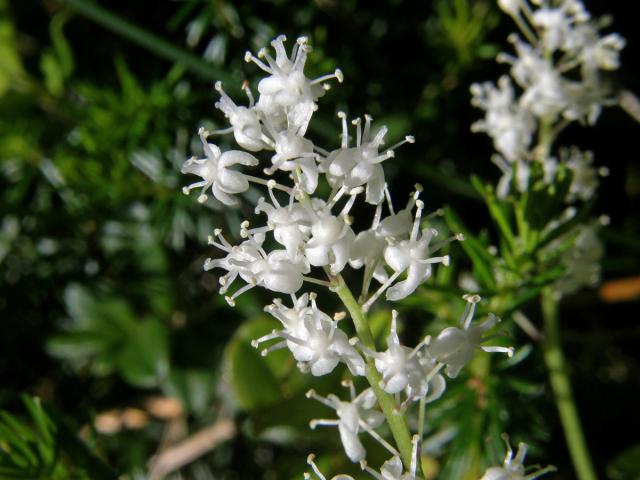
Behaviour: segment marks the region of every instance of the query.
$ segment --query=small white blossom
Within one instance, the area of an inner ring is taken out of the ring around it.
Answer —
[[[331,214],[329,205],[322,206],[316,211],[312,220],[311,235],[305,246],[305,255],[311,265],[316,266],[328,266],[331,274],[336,275],[342,271],[348,262],[352,245],[355,239],[355,234],[346,220],[346,214],[339,218]]]
[[[601,261],[604,255],[604,247],[598,236],[598,229],[608,222],[608,218],[604,217],[600,220],[576,227],[578,229],[570,232],[564,237],[550,244],[548,248],[551,250],[564,241],[568,237],[574,237],[571,247],[564,253],[560,259],[561,264],[566,268],[564,275],[554,282],[554,289],[558,297],[572,294],[584,287],[592,287],[600,281],[601,271]]]
[[[527,451],[527,445],[524,443],[520,443],[515,458],[513,455],[513,451],[508,441],[508,437],[504,436],[507,446],[507,452],[502,466],[498,466],[490,467],[485,473],[480,480],[532,480],[538,478],[543,475],[557,470],[554,466],[549,466],[542,468],[537,468],[534,472],[527,473],[523,464]]]
[[[567,199],[568,203],[577,200],[586,201],[591,199],[594,195],[599,185],[599,178],[608,175],[608,170],[605,168],[596,169],[593,164],[594,158],[593,153],[588,151],[584,152],[574,147],[575,148],[565,149],[560,152],[561,162],[568,167],[572,175],[571,183]]]
[[[253,108],[254,104],[254,100],[250,90],[245,85],[244,89],[249,97],[250,103],[250,107],[238,106],[224,91],[219,80],[215,85],[215,89],[220,93],[221,97],[219,101],[215,103],[216,108],[220,109],[225,115],[231,125],[230,129],[221,130],[213,133],[227,133],[232,131],[238,145],[247,150],[255,152],[263,149],[267,147],[257,113]]]
[[[290,57],[287,54],[284,46],[285,36],[281,35],[271,42],[277,57],[273,59],[266,48],[260,49],[257,59],[250,52],[246,52],[245,59],[248,63],[252,61],[270,75],[260,81],[258,85],[259,97],[256,108],[263,116],[267,117],[278,130],[293,128],[298,129],[300,134],[304,134],[313,113],[317,109],[316,100],[324,94],[327,88],[324,84],[325,81],[335,77],[340,83],[343,78],[341,70],[337,70],[332,74],[323,76],[311,81],[303,74],[308,52],[312,49],[307,42],[307,37],[301,37],[297,39]],[[261,58],[267,60],[267,65],[263,62]]]
[[[291,260],[286,250],[275,250],[267,254],[262,245],[265,235],[255,235],[238,246],[233,247],[223,238],[219,230],[215,230],[220,242],[216,242],[214,238],[210,236],[209,243],[227,252],[227,257],[215,260],[210,258],[205,261],[204,270],[209,270],[213,268],[223,268],[229,273],[220,279],[222,286],[221,293],[225,293],[232,282],[239,274],[248,284],[236,291],[231,297],[225,297],[229,304],[233,306],[237,297],[257,285],[276,292],[292,294],[296,292],[301,288],[305,274],[309,272],[309,266],[302,260]]]
[[[339,112],[338,115],[342,122],[342,137],[341,148],[331,152],[321,162],[322,171],[326,173],[328,179],[332,186],[343,185],[351,189],[360,186],[366,186],[366,202],[378,205],[384,199],[385,179],[381,162],[394,156],[394,149],[405,143],[414,143],[414,138],[408,135],[404,140],[393,146],[382,151],[379,150],[384,143],[384,138],[388,130],[386,126],[382,126],[374,135],[371,128],[372,117],[365,115],[365,123],[363,131],[360,117],[351,122],[357,127],[356,147],[349,147],[349,137],[345,112]]]
[[[567,97],[565,93],[567,80],[562,77],[549,59],[543,57],[540,51],[522,41],[518,37],[513,37],[513,41],[517,54],[516,58],[504,55],[500,57],[512,64],[511,73],[515,81],[525,90],[520,99],[521,106],[529,111],[539,118],[549,121],[554,121],[567,108]]]
[[[372,224],[370,229],[358,233],[353,244],[349,263],[351,267],[358,269],[364,267],[365,286],[369,284],[371,277],[375,278],[378,282],[383,283],[389,278],[384,268],[384,249],[389,244],[407,237],[411,233],[412,223],[411,212],[422,189],[421,185],[416,185],[416,192],[411,195],[406,207],[397,213],[394,212],[390,199],[388,198],[389,209],[391,214],[381,220],[382,208],[382,203],[377,205]]]
[[[514,89],[508,77],[502,76],[498,82],[497,88],[490,81],[482,84],[475,84],[471,85],[472,105],[486,110],[485,119],[475,122],[472,126],[472,131],[477,132],[484,131],[493,139],[496,150],[500,153],[510,162],[518,161],[524,159],[528,151],[536,126],[536,122],[531,112],[521,106],[516,102]]]
[[[577,25],[585,23],[589,20],[589,16],[581,3],[574,0],[566,0],[554,7],[545,6],[536,10],[533,14],[531,19],[534,27],[538,30],[541,37],[541,42],[544,48],[549,52],[553,52],[557,50],[567,50],[571,41],[571,36]]]
[[[222,153],[220,149],[215,145],[207,142],[208,132],[201,128],[199,133],[206,157],[202,159],[192,158],[186,161],[182,167],[182,173],[189,173],[202,177],[202,181],[183,187],[183,193],[188,194],[191,189],[202,187],[198,200],[201,204],[207,200],[206,190],[210,188],[217,199],[227,205],[235,205],[239,202],[232,195],[247,191],[249,187],[248,181],[243,173],[228,168],[234,165],[254,166],[258,164],[258,160],[250,154],[242,151],[230,151]]]
[[[386,290],[386,299],[393,301],[401,300],[415,291],[419,285],[429,278],[432,272],[432,264],[441,263],[448,267],[449,261],[449,256],[433,257],[429,256],[450,241],[456,239],[460,240],[464,237],[459,235],[435,245],[430,245],[432,238],[438,235],[437,229],[425,228],[420,233],[420,223],[424,205],[422,201],[416,200],[416,212],[411,232],[409,238],[388,245],[384,251],[384,259],[386,263],[394,272],[386,281],[367,301],[362,307],[366,312],[380,295]],[[391,285],[406,272],[406,278],[392,286]]]
[[[406,403],[423,398],[428,402],[432,401],[440,397],[445,390],[446,384],[442,375],[436,373],[436,362],[421,351],[428,343],[431,337],[428,337],[412,349],[400,344],[397,332],[397,318],[398,312],[394,310],[392,314],[392,319],[390,332],[387,338],[387,350],[383,352],[375,352],[363,346],[360,347],[366,355],[374,358],[376,368],[382,377],[380,387],[384,389],[387,393],[394,394],[404,391],[407,397]],[[432,394],[426,396],[430,389]]]
[[[318,184],[318,177],[319,173],[316,161],[317,154],[314,151],[314,144],[309,140],[304,138],[297,132],[290,130],[275,134],[275,143],[274,147],[276,152],[272,159],[272,168],[264,170],[267,174],[271,174],[278,170],[289,172],[293,172],[296,176],[300,170],[300,178],[298,179],[303,191],[309,194],[314,192]]]
[[[311,219],[307,210],[301,205],[295,201],[295,191],[290,192],[290,200],[288,206],[281,206],[274,194],[273,189],[274,182],[269,185],[268,191],[271,198],[272,204],[266,202],[264,198],[260,198],[255,209],[255,213],[266,213],[267,217],[267,226],[248,230],[245,228],[241,233],[245,235],[257,233],[263,233],[272,230],[276,241],[285,247],[291,259],[297,259],[303,252],[305,242],[308,238],[311,232]],[[248,226],[246,222],[244,227]]]
[[[280,348],[288,347],[298,362],[298,366],[304,371],[310,371],[315,377],[327,374],[334,370],[338,363],[343,362],[349,369],[352,374],[358,376],[364,375],[364,361],[349,341],[345,333],[337,327],[337,322],[316,307],[315,295],[304,295],[297,300],[293,297],[294,305],[292,309],[285,308],[277,298],[272,305],[265,309],[280,321],[285,328],[281,331],[274,331],[270,334],[253,341],[252,345],[256,348],[263,342],[279,338],[284,340],[267,349],[263,350],[263,355]],[[307,306],[307,301],[311,301],[311,306]]]
[[[399,455],[397,451],[379,436],[373,429],[381,425],[384,421],[384,415],[373,408],[378,404],[375,395],[371,388],[366,389],[356,396],[352,383],[348,382],[352,401],[342,401],[335,395],[331,394],[326,397],[321,397],[313,390],[307,391],[307,397],[312,398],[335,410],[339,419],[319,419],[310,421],[310,426],[313,430],[318,426],[337,426],[343,446],[348,457],[353,462],[359,462],[365,458],[366,452],[358,436],[361,431],[365,431],[378,441],[395,455]]]
[[[432,239],[437,233],[436,229],[424,228],[419,236],[413,232],[409,240],[403,240],[396,244],[387,246],[384,253],[385,262],[394,270],[394,274],[389,278],[396,278],[403,273],[407,274],[406,279],[396,283],[386,290],[386,299],[393,301],[397,301],[407,297],[415,291],[419,285],[431,276],[433,263],[441,263],[446,266],[449,264],[449,256],[432,257],[429,245]]]
[[[476,305],[480,300],[479,295],[464,295],[467,305],[460,321],[461,328],[455,327],[446,327],[432,343],[429,348],[431,355],[440,363],[446,365],[446,374],[451,378],[456,377],[460,371],[472,358],[476,350],[480,349],[486,352],[503,352],[511,357],[513,353],[513,348],[481,345],[484,340],[484,334],[494,326],[500,319],[491,313],[488,319],[480,325],[471,326]]]

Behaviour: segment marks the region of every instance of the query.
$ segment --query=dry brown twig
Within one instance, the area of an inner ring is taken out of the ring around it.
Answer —
[[[160,479],[190,463],[201,456],[214,449],[225,441],[234,437],[236,433],[236,427],[233,421],[225,418],[217,420],[215,423],[199,431],[182,441],[171,446],[160,452],[150,460],[150,479],[155,480]]]

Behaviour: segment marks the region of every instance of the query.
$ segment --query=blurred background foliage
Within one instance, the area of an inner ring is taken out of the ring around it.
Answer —
[[[0,316],[4,333],[0,338],[0,478],[115,478],[274,479],[301,478],[307,453],[316,452],[322,471],[359,473],[346,463],[335,429],[308,431],[308,420],[328,415],[325,407],[303,397],[311,382],[319,393],[339,391],[342,372],[318,379],[300,375],[291,356],[281,350],[263,359],[248,343],[275,326],[261,309],[271,299],[253,290],[231,310],[218,295],[216,272],[202,272],[207,236],[216,225],[234,232],[251,207],[229,211],[212,201],[204,207],[180,193],[179,165],[197,149],[196,127],[220,128],[224,117],[213,109],[213,81],[222,78],[228,91],[237,94],[243,78],[254,82],[259,72],[243,64],[243,51],[263,46],[278,33],[310,35],[314,49],[308,76],[341,66],[347,80],[323,98],[310,130],[322,146],[338,145],[336,111],[344,108],[354,116],[367,112],[390,129],[391,142],[409,132],[418,140],[385,166],[397,202],[402,203],[416,181],[424,183],[427,208],[449,207],[446,220],[453,229],[461,220],[473,240],[485,246],[495,238],[479,194],[468,179],[472,173],[495,182],[499,173],[489,161],[491,142],[468,131],[478,114],[469,107],[469,83],[498,77],[502,71],[493,59],[513,27],[491,0],[375,1],[265,1],[185,0],[153,2],[111,0],[97,4],[87,0],[0,0]],[[531,444],[531,461],[558,465],[557,479],[572,479],[572,472],[537,344],[507,321],[504,334],[521,350],[510,360],[482,356],[428,410],[424,465],[433,478],[470,479],[503,455],[500,432]],[[614,480],[640,479],[638,319],[638,295],[604,295],[619,285],[608,283],[609,290],[580,292],[562,303],[562,327],[578,404],[599,475]],[[610,214],[612,224],[601,233],[606,243],[604,281],[637,276],[640,270],[640,168],[637,156],[637,125],[620,109],[610,109],[595,129],[570,128],[559,141],[594,149],[597,163],[610,169],[593,212]],[[460,280],[471,265],[456,246],[457,263],[402,305],[407,343],[458,319],[463,307]],[[640,93],[640,43],[633,3],[596,1],[587,2],[596,16],[613,9],[616,30],[629,40],[615,86]],[[377,310],[371,320],[380,343],[388,332],[389,312]],[[538,310],[525,297],[513,301],[538,325]],[[371,464],[380,464],[387,454],[369,444]],[[255,200],[259,192],[249,191],[246,198]]]

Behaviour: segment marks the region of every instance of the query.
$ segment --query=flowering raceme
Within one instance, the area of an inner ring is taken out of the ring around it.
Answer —
[[[361,328],[361,319],[382,296],[393,303],[409,296],[432,277],[434,269],[449,266],[449,256],[437,253],[452,241],[464,241],[462,234],[443,237],[433,218],[442,214],[441,210],[426,215],[419,184],[402,210],[395,211],[382,166],[392,160],[399,145],[415,143],[412,136],[386,148],[387,127],[375,124],[369,115],[352,120],[356,141],[350,141],[347,115],[340,111],[341,139],[337,148],[319,147],[307,134],[308,126],[331,80],[344,81],[340,69],[311,81],[303,71],[311,48],[305,36],[295,41],[291,54],[287,54],[286,38],[281,35],[271,42],[275,57],[265,47],[255,56],[248,52],[244,58],[268,74],[258,82],[256,100],[248,83],[242,85],[249,105],[238,105],[217,82],[215,87],[221,98],[216,104],[231,126],[213,132],[199,131],[205,157],[188,159],[182,170],[203,179],[183,189],[203,188],[197,201],[208,202],[206,191],[210,188],[216,200],[234,206],[252,184],[264,192],[253,207],[257,218],[240,222],[240,243],[235,245],[216,228],[208,242],[223,254],[205,260],[204,269],[219,271],[220,291],[232,306],[243,293],[257,286],[282,295],[265,308],[283,327],[251,342],[264,356],[277,349],[288,349],[301,371],[317,376],[327,375],[343,364],[353,377],[365,377],[371,386],[356,394],[354,384],[346,381],[352,397],[348,402],[331,393],[325,397],[312,390],[307,395],[336,411],[337,419],[314,420],[310,426],[336,426],[347,456],[375,479],[417,479],[420,473],[419,454],[421,435],[410,436],[408,427],[395,428],[403,419],[397,414],[419,404],[423,414],[426,403],[437,401],[448,386],[441,371],[453,379],[477,351],[513,353],[513,348],[482,346],[498,319],[494,315],[479,325],[470,325],[480,296],[464,296],[468,304],[459,327],[447,327],[433,339],[426,337],[413,348],[400,343],[398,312],[394,311],[384,351],[379,351]],[[487,110],[487,118],[475,127],[492,135],[507,167],[514,162],[525,162],[538,112],[532,112],[516,100],[514,86],[502,79],[498,90],[488,84],[476,88],[475,104]],[[356,336],[350,339],[340,325],[346,315],[329,316],[317,305],[318,295],[305,289],[310,284],[338,294],[356,327]],[[359,437],[364,431],[393,455],[378,471],[366,464],[366,450]],[[596,180],[585,171],[592,163],[574,153],[574,169],[583,171],[572,193],[577,199]],[[355,231],[351,211],[359,200],[361,209],[373,211],[367,230]],[[341,275],[350,269],[360,272],[363,286],[356,301]],[[240,150],[222,151],[209,140],[211,135],[232,134]],[[375,430],[387,420],[399,448],[394,447]],[[514,70],[525,70],[519,84],[540,86],[526,66],[514,66]],[[310,455],[309,462],[318,478],[324,478]]]
[[[603,81],[604,74],[619,67],[619,53],[626,43],[618,34],[600,35],[598,22],[593,20],[579,0],[532,2],[540,6],[534,10],[526,0],[498,1],[502,9],[516,20],[525,39],[515,34],[509,36],[517,54],[500,54],[497,60],[510,65],[510,77],[502,76],[496,86],[489,82],[471,85],[472,105],[485,110],[485,118],[476,122],[472,128],[486,133],[490,136],[501,159],[496,161],[504,176],[498,191],[499,196],[506,197],[513,186],[521,192],[528,188],[530,162],[540,162],[545,170],[553,169],[557,161],[545,151],[531,149],[531,142],[537,130],[543,125],[545,129],[552,128],[555,137],[570,123],[574,121],[595,123],[603,106],[615,103]],[[584,186],[585,190],[573,191],[572,196],[590,197],[594,189]],[[521,90],[520,97],[515,93],[514,84]]]
[[[607,168],[595,166],[592,152],[583,151],[574,146],[552,150],[553,143],[570,123],[595,124],[603,107],[615,104],[616,100],[607,87],[606,74],[620,66],[619,55],[626,42],[616,33],[602,35],[600,30],[607,23],[593,19],[580,0],[498,0],[499,6],[515,20],[522,35],[513,34],[509,37],[516,54],[501,53],[497,60],[510,66],[509,76],[503,75],[496,84],[489,82],[471,85],[472,104],[485,112],[484,117],[473,124],[472,130],[485,133],[492,138],[496,154],[491,158],[503,174],[494,191],[500,200],[517,199],[524,205],[539,191],[547,187],[549,192],[563,192],[559,202],[566,209],[560,216],[569,221],[577,214],[576,204],[593,200],[601,178],[608,174]],[[573,292],[581,286],[595,284],[599,277],[599,265],[603,251],[596,234],[597,222],[592,222],[590,227],[575,226],[571,232],[552,243],[556,247],[569,237],[584,241],[590,231],[589,248],[574,248],[557,258],[566,270],[566,275],[555,283],[557,296]],[[558,212],[549,212],[545,223],[536,227],[548,235],[557,225]],[[541,250],[548,259],[554,258],[550,246]],[[534,137],[538,139],[537,145],[532,145]]]

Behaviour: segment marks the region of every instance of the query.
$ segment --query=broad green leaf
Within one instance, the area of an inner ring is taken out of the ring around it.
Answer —
[[[248,410],[273,404],[306,388],[306,379],[298,372],[295,360],[287,349],[283,349],[272,352],[266,357],[262,357],[259,350],[254,349],[251,345],[251,341],[269,333],[274,329],[280,329],[281,325],[273,319],[263,317],[259,317],[245,323],[236,333],[227,346],[225,353],[225,368],[235,395],[241,406]],[[265,348],[267,344],[260,347]]]
[[[123,338],[124,344],[116,359],[119,369],[125,379],[133,385],[144,387],[151,387],[159,385],[166,379],[169,372],[169,348],[168,333],[165,325],[156,319],[147,319],[137,324],[135,330],[129,338]]]

